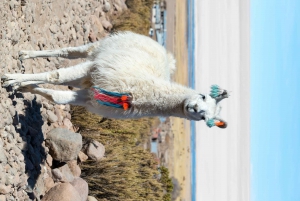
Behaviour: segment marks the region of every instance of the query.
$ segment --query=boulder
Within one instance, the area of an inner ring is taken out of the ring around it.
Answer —
[[[77,165],[77,160],[71,160],[73,161],[68,161],[67,164],[74,177],[80,177],[81,173],[81,170],[78,164]]]
[[[80,195],[76,189],[69,183],[61,183],[51,188],[45,195],[42,199],[42,201],[80,201],[82,200]]]
[[[98,161],[103,158],[105,153],[105,149],[104,144],[103,146],[100,142],[93,140],[94,141],[90,142],[87,148],[86,153],[92,160],[97,161]]]
[[[86,201],[88,197],[88,183],[83,179],[79,177],[79,178],[74,179],[71,183],[72,186],[77,190],[81,197],[81,199],[82,201]]]
[[[74,179],[74,177],[68,165],[66,164],[58,168],[52,169],[52,172],[53,178],[55,181],[66,182],[72,182]]]
[[[75,133],[70,131],[67,129],[59,128],[55,128],[50,131],[47,135],[46,141],[46,145],[49,149],[49,153],[52,157],[54,159],[62,162],[66,162],[68,161],[77,159],[77,156],[82,147],[82,137],[79,133]]]

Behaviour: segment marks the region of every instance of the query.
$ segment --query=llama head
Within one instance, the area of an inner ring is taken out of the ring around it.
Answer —
[[[225,128],[227,127],[227,123],[223,120],[220,117],[221,106],[219,104],[222,99],[230,97],[227,91],[223,89],[216,85],[212,85],[210,94],[205,95],[201,94],[193,95],[185,100],[184,105],[184,112],[187,118],[191,120],[205,120],[206,123],[208,127],[211,127],[216,126],[220,128]]]

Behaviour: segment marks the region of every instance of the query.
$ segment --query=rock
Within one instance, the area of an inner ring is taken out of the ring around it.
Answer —
[[[84,154],[81,150],[78,155],[78,157],[80,161],[81,162],[85,162],[88,158],[88,157],[85,153]]]
[[[0,201],[6,201],[6,196],[4,195],[0,195]]]
[[[55,109],[55,115],[56,115],[58,120],[56,120],[60,123],[61,123],[63,119],[62,112],[60,109],[56,108]]]
[[[43,171],[38,177],[34,186],[33,192],[35,196],[36,197],[40,197],[40,196],[45,194],[46,188],[45,190],[44,180],[44,176]]]
[[[74,179],[74,177],[68,165],[69,164],[65,164],[65,165],[59,168],[59,169],[61,172],[63,176],[61,181],[64,182],[72,182]]]
[[[70,170],[72,173],[74,177],[80,177],[81,173],[81,170],[78,164],[77,165],[77,160],[71,160],[73,161],[68,161],[67,164],[70,169]]]
[[[87,201],[97,201],[97,199],[96,198],[92,196],[88,196]]]
[[[66,164],[63,166],[58,168],[52,169],[52,172],[53,178],[55,181],[66,182],[72,182],[74,179],[74,177],[68,165]]]
[[[3,146],[0,146],[0,163],[5,164],[7,163],[7,156],[6,158],[5,152]]]
[[[46,142],[46,146],[49,147],[49,153],[52,157],[54,159],[60,161],[64,161],[64,162],[77,159],[77,156],[82,147],[82,137],[79,133],[75,133],[70,131],[66,129],[59,128],[55,128],[50,131],[47,135]]]
[[[77,191],[70,183],[62,183],[55,186],[48,191],[42,199],[42,201],[81,201],[81,197],[79,193]]]
[[[96,42],[97,40],[97,38],[95,34],[93,34],[95,33],[91,31],[89,34],[89,36],[88,36],[90,41],[92,42]]]
[[[51,110],[47,110],[48,121],[52,123],[53,123],[57,122],[58,118]]]
[[[11,192],[11,186],[9,186],[11,185],[7,186],[3,184],[0,184],[0,194],[7,194]]]
[[[47,192],[55,185],[53,179],[50,177],[48,177],[44,179],[44,184],[46,192]]]
[[[89,189],[88,188],[88,184],[84,179],[80,178],[75,178],[77,179],[73,179],[75,180],[71,182],[71,185],[77,190],[81,197],[81,199],[82,201],[86,201],[88,197],[88,193]]]
[[[57,25],[56,24],[52,24],[49,28],[52,33],[57,33],[58,31],[59,30]]]
[[[109,2],[109,0],[104,0],[102,9],[104,12],[108,12],[110,10],[111,6]]]
[[[112,28],[112,24],[108,21],[106,20],[102,20],[101,22],[104,29],[108,30],[109,32]]]
[[[52,159],[51,155],[48,154],[46,157],[46,161],[49,166],[51,167],[52,166],[53,158]]]
[[[63,121],[64,126],[69,130],[72,129],[73,126],[71,122],[68,118],[64,118]]]
[[[91,15],[90,18],[91,26],[91,30],[93,30],[89,32],[92,33],[97,37],[99,37],[101,34],[102,33],[104,32],[104,29],[102,24],[100,20],[97,16],[93,15]]]
[[[86,154],[93,160],[98,161],[104,157],[105,152],[105,148],[100,142],[93,140],[88,146],[87,151],[86,149]]]
[[[59,169],[55,168],[56,169],[52,169],[52,174],[54,182],[55,181],[61,181],[63,177],[63,175]]]

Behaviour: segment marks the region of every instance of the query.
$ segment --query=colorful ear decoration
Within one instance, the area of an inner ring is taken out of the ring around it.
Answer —
[[[209,128],[210,126],[210,128],[214,126],[222,127],[226,125],[225,124],[224,122],[213,119],[209,119],[206,123]]]
[[[213,119],[209,119],[206,123],[209,128],[210,126],[210,128],[214,126],[215,126],[215,120]]]
[[[221,95],[224,90],[222,89],[217,85],[212,85],[211,88],[210,95],[212,98],[216,98],[220,95]]]
[[[110,92],[100,88],[96,87],[92,87],[91,89],[94,93],[94,98],[98,103],[102,105],[109,106],[117,108],[122,108],[125,110],[129,109],[131,106],[132,96],[128,93],[124,93]]]

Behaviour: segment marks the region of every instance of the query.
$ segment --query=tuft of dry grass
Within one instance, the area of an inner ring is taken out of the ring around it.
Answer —
[[[154,3],[154,0],[127,0],[126,3],[128,8],[129,9],[121,14],[122,15],[116,16],[112,16],[113,32],[120,31],[126,31],[126,30],[135,32],[140,34],[147,35],[151,26],[151,10]]]
[[[82,172],[82,177],[88,181],[91,194],[100,200],[168,200],[166,194],[169,190],[164,183],[165,179],[159,179],[160,171],[157,167],[157,161],[153,155],[149,151],[145,150],[139,145],[144,143],[150,136],[151,126],[156,123],[159,119],[148,118],[132,120],[120,120],[104,119],[86,111],[83,107],[72,107],[72,119],[74,124],[80,127],[82,136],[84,137],[84,141],[96,140],[102,143],[106,149],[106,157],[98,163],[90,160],[81,164]]]

